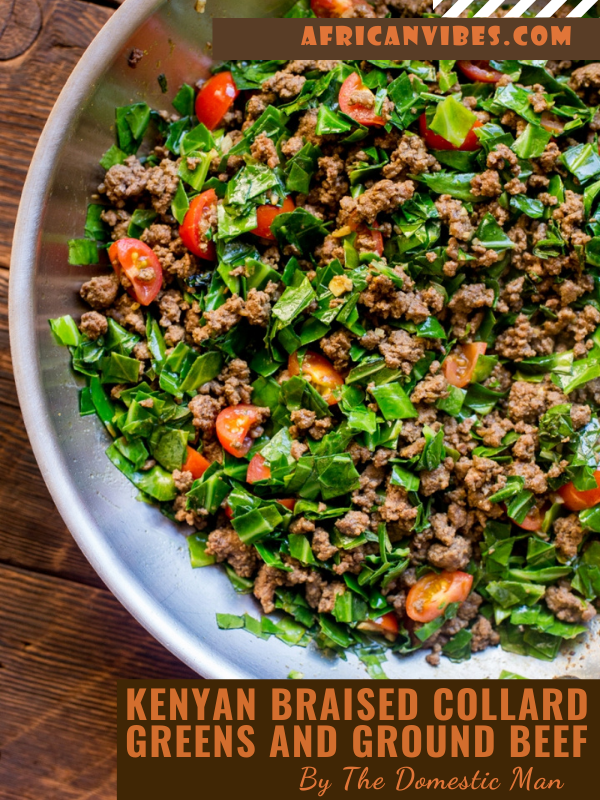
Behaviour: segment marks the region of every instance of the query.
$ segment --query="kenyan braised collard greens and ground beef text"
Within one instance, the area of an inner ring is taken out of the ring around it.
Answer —
[[[390,650],[401,655],[424,648],[429,663],[466,659],[490,646],[549,660],[586,630],[600,595],[600,421],[600,156],[598,151],[600,64],[581,62],[347,62],[309,61],[227,62],[198,87],[175,87],[174,114],[139,104],[116,109],[117,142],[101,159],[106,173],[87,215],[85,238],[70,242],[70,263],[99,265],[79,293],[89,308],[77,324],[68,316],[51,322],[57,340],[71,349],[74,369],[87,381],[80,397],[82,415],[97,412],[114,440],[106,454],[149,500],[170,517],[195,529],[188,541],[194,568],[222,561],[236,591],[254,593],[268,617],[218,615],[218,625],[298,644],[358,653],[376,677]]]

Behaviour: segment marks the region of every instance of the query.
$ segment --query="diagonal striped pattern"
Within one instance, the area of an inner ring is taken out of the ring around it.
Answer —
[[[552,16],[570,0],[551,0],[533,17],[547,18]],[[537,0],[519,0],[505,15],[505,18],[520,18]],[[495,12],[507,0],[488,0],[473,16],[477,18],[486,18]],[[472,5],[473,0],[456,0],[451,7],[442,17],[449,18],[457,18]],[[567,18],[578,18],[583,16],[598,0],[582,0],[568,13]],[[443,0],[433,0],[433,10],[438,6]]]

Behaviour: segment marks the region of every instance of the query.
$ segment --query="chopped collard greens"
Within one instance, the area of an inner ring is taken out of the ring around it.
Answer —
[[[598,153],[600,63],[526,61],[460,62],[303,60],[223,62],[200,88],[179,87],[169,113],[139,103],[115,109],[116,142],[101,158],[106,174],[87,216],[83,238],[69,242],[69,262],[98,265],[79,291],[88,308],[77,323],[69,316],[50,321],[53,334],[71,352],[73,369],[81,376],[80,413],[98,415],[112,440],[106,454],[141,494],[176,522],[185,523],[193,568],[222,563],[236,592],[255,595],[257,615],[217,615],[218,627],[359,656],[371,677],[383,678],[386,659],[424,649],[428,663],[462,661],[491,646],[549,661],[583,636],[600,599],[600,157]],[[292,13],[311,15],[309,2],[300,2]]]

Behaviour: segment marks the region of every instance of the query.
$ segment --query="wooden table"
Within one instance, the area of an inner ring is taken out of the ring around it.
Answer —
[[[125,611],[100,581],[75,544],[55,508],[39,472],[24,429],[13,381],[9,349],[7,297],[11,240],[20,194],[39,134],[59,92],[82,53],[122,0],[0,0],[0,257],[0,798],[14,800],[103,800],[116,797],[115,714],[117,678],[190,677],[195,675],[163,648]]]

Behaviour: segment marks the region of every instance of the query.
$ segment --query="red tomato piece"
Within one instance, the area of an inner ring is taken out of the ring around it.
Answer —
[[[302,375],[321,395],[330,406],[336,404],[338,400],[334,393],[335,389],[343,385],[344,379],[333,367],[330,361],[323,356],[312,351],[306,351],[300,368],[297,352],[291,355],[288,362],[288,370],[291,377]]]
[[[373,98],[373,105],[369,105],[362,102],[356,102],[353,96],[358,92],[369,91],[363,83],[359,74],[355,72],[350,75],[344,82],[340,90],[338,99],[340,108],[344,113],[351,117],[358,123],[365,126],[385,126],[385,120],[374,112],[374,95]]]
[[[460,571],[452,572],[444,571],[438,574],[429,573],[420,578],[410,589],[406,601],[406,614],[412,620],[423,623],[431,621],[442,615],[447,606],[452,603],[464,601],[469,594],[473,581],[473,575]]]
[[[296,502],[296,498],[285,498],[281,499],[276,499],[276,502],[282,505],[289,510],[293,512]]]
[[[132,285],[127,288],[128,293],[142,305],[147,306],[155,299],[162,287],[162,268],[156,254],[148,245],[136,239],[125,238],[114,242],[109,249],[109,258],[114,269],[120,279],[122,271]]]
[[[427,120],[425,112],[419,117],[419,129],[422,137],[430,149],[443,150],[466,151],[474,151],[480,149],[480,144],[479,140],[474,130],[483,124],[478,120],[475,121],[462,144],[458,147],[454,145],[443,137],[427,127]]]
[[[185,462],[182,467],[182,471],[186,471],[191,472],[194,479],[196,480],[202,477],[202,476],[206,470],[210,466],[210,462],[200,453],[196,450],[188,446],[187,449],[187,457]]]
[[[449,383],[459,388],[463,388],[468,385],[472,377],[478,357],[485,354],[487,346],[485,342],[476,342],[472,343],[461,344],[459,349],[447,357],[443,363],[442,368],[444,374]]]
[[[211,131],[217,127],[233,104],[239,93],[231,73],[226,71],[218,73],[210,78],[201,88],[196,99],[195,108],[199,122],[204,124]]]
[[[544,517],[544,515],[540,509],[535,505],[528,513],[522,523],[518,523],[514,520],[512,520],[517,526],[526,531],[537,531],[541,530]]]
[[[394,612],[389,612],[374,620],[367,620],[358,624],[360,629],[385,636],[388,640],[392,641],[397,637],[399,629],[398,618]]]
[[[595,471],[594,476],[598,488],[589,490],[578,491],[572,482],[567,483],[559,488],[558,492],[567,508],[572,511],[578,511],[594,507],[600,503],[600,471]]]
[[[295,209],[295,204],[291,197],[286,197],[283,202],[282,206],[270,205],[266,204],[257,207],[257,227],[250,232],[267,240],[275,241],[275,236],[271,230],[271,226],[276,217],[283,213],[293,212]]]
[[[249,404],[240,404],[235,406],[230,406],[222,410],[219,414],[216,421],[216,430],[218,439],[225,450],[236,457],[244,456],[250,449],[254,440],[249,432],[261,423],[262,416],[257,406]]]
[[[502,77],[502,73],[490,67],[488,60],[457,60],[457,66],[463,74],[473,82],[496,83]]]
[[[347,13],[353,8],[354,4],[353,0],[311,0],[311,8],[314,14],[320,18],[340,18]]]
[[[233,517],[233,511],[230,505],[226,504],[224,508],[225,515],[229,518],[227,519],[232,519]]]
[[[214,242],[206,238],[208,232],[216,222],[217,196],[214,189],[209,189],[194,198],[191,203],[178,232],[185,246],[195,255],[204,259],[212,261],[216,260],[216,250]]]
[[[269,466],[266,462],[264,458],[260,453],[256,453],[251,460],[249,464],[246,479],[248,483],[254,483],[261,480],[265,480],[269,479],[271,475],[271,471]]]

